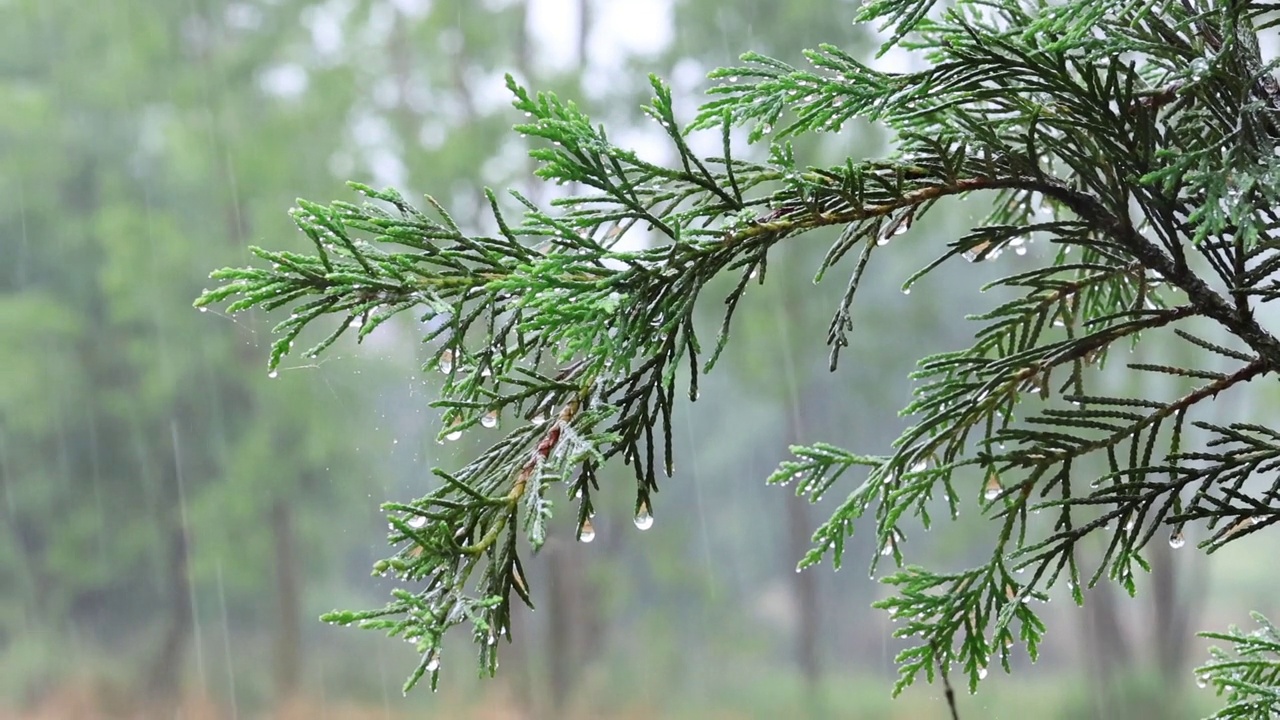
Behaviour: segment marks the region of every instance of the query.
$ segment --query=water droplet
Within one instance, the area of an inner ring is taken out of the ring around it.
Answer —
[[[594,527],[589,519],[585,519],[579,529],[578,538],[582,543],[590,543],[595,539],[596,533]]]
[[[1207,675],[1196,675],[1196,684],[1198,688],[1203,689],[1207,687],[1209,679]]]
[[[1184,546],[1186,541],[1181,529],[1177,529],[1171,534],[1169,540],[1169,546],[1173,549],[1178,549]]]
[[[208,312],[208,307],[202,307],[198,308],[199,312],[204,313]]]
[[[544,414],[539,413],[531,419],[532,424],[536,426],[540,426],[546,422],[546,418]]]
[[[1004,489],[1000,482],[997,474],[993,472],[988,476],[985,487],[984,494],[984,498],[988,501],[994,501],[1000,496]]]
[[[911,289],[908,287],[906,287],[902,289],[902,293],[905,295],[909,295],[911,293]]]
[[[456,441],[462,437],[462,431],[460,428],[451,431],[445,436],[448,441]],[[455,427],[461,424],[461,420],[455,419],[452,424]]]
[[[425,527],[427,520],[427,518],[423,516],[413,516],[406,522],[409,526],[415,529]]]
[[[480,424],[482,427],[491,429],[496,427],[498,424],[498,419],[499,415],[497,410],[490,410],[483,415],[480,420]]]
[[[492,646],[496,644],[497,640],[495,636],[491,630],[487,637],[486,641],[487,645]]]
[[[983,668],[979,668],[978,672],[978,676],[979,680],[985,679],[988,675],[988,669],[984,667]]]
[[[440,661],[438,655],[431,658],[428,662],[425,667],[426,672],[434,673],[438,671],[440,666]]]
[[[758,268],[753,268],[750,272],[748,276],[749,279],[756,279],[759,274]]]
[[[278,376],[278,371],[273,370],[268,373],[268,378],[271,379],[276,379]]]
[[[893,554],[894,548],[894,544],[891,538],[890,540],[886,541],[882,548],[880,552],[881,556],[889,556]]]
[[[640,530],[646,530],[652,527],[654,520],[647,501],[643,501],[634,519],[635,526]]]
[[[454,355],[452,350],[446,349],[441,352],[438,361],[438,366],[440,371],[445,374],[452,372],[453,366]]]

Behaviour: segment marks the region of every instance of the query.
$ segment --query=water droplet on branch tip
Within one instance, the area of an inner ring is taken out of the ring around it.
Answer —
[[[643,501],[634,519],[635,526],[640,530],[646,530],[652,527],[654,520],[647,501]]]
[[[582,543],[590,543],[595,539],[596,533],[593,525],[589,519],[585,519],[579,529],[578,538]]]
[[[995,473],[990,473],[987,479],[984,491],[984,498],[988,501],[994,501],[1000,496],[1004,489],[998,477]]]
[[[424,527],[427,521],[427,518],[423,516],[413,516],[406,522],[409,526],[416,529]]]
[[[1173,549],[1178,549],[1184,546],[1186,541],[1181,529],[1175,531],[1170,535],[1169,542],[1169,546]]]
[[[499,415],[497,410],[490,410],[483,415],[480,420],[480,423],[482,427],[491,429],[497,427]]]
[[[439,369],[442,373],[447,374],[451,372],[453,368],[453,360],[454,358],[452,350],[446,349],[441,352],[438,361],[438,365]]]
[[[278,376],[278,371],[274,370],[273,370],[268,373],[268,378],[271,379],[276,379]]]

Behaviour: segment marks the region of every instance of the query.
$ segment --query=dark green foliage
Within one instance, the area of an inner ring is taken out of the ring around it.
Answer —
[[[1246,481],[1275,470],[1280,434],[1263,426],[1198,421],[1194,412],[1206,401],[1280,371],[1280,341],[1257,321],[1254,310],[1280,293],[1273,279],[1280,236],[1280,87],[1258,49],[1257,32],[1276,25],[1275,5],[1241,2],[960,2],[944,9],[927,0],[887,0],[866,5],[861,20],[888,22],[895,44],[929,60],[926,70],[884,73],[829,45],[807,53],[812,71],[749,53],[742,67],[718,70],[712,97],[686,129],[678,126],[667,87],[655,78],[649,114],[664,129],[679,161],[662,168],[616,146],[573,105],[508,83],[528,121],[515,130],[549,142],[531,151],[541,179],[587,188],[542,210],[517,195],[528,211],[513,225],[490,194],[495,232],[468,235],[433,200],[429,217],[393,193],[355,186],[376,204],[300,204],[294,218],[316,245],[314,257],[254,250],[273,266],[215,272],[226,284],[199,299],[199,306],[237,297],[231,308],[294,306],[269,359],[273,369],[302,328],[326,313],[339,315],[339,329],[308,353],[320,352],[354,323],[362,336],[403,309],[422,310],[444,379],[444,435],[500,417],[512,428],[504,438],[413,504],[389,506],[397,555],[378,566],[408,582],[385,610],[328,616],[418,639],[424,658],[409,684],[437,669],[441,635],[456,624],[471,623],[485,670],[496,667],[495,634],[507,625],[511,593],[529,601],[519,551],[541,546],[556,484],[576,503],[580,532],[588,533],[598,468],[618,455],[635,470],[637,513],[649,513],[660,469],[670,475],[670,424],[681,375],[690,399],[724,347],[736,305],[752,281],[763,282],[769,253],[794,236],[829,225],[842,229],[816,273],[819,281],[845,261],[851,279],[830,325],[831,367],[855,330],[852,300],[870,263],[938,203],[979,196],[991,201],[988,217],[947,245],[904,288],[942,267],[959,283],[966,265],[1036,248],[1041,262],[991,283],[1007,301],[979,317],[973,346],[921,360],[909,427],[885,456],[861,456],[825,444],[799,448],[771,479],[816,500],[855,465],[868,473],[816,534],[801,567],[843,559],[845,541],[865,514],[886,556],[903,566],[902,544],[917,517],[924,528],[965,503],[977,502],[996,530],[989,559],[975,568],[945,574],[907,565],[885,578],[900,594],[879,604],[904,622],[897,634],[917,642],[899,656],[902,687],[959,663],[974,689],[995,655],[1007,670],[1011,648],[1021,640],[1034,658],[1044,628],[1032,604],[1063,579],[1079,604],[1085,587],[1110,578],[1132,592],[1149,541],[1182,545],[1185,525],[1202,522],[1211,532],[1200,545],[1209,552],[1274,522],[1277,490]],[[1132,362],[1131,373],[1169,377],[1180,390],[1167,398],[1112,394],[1094,386],[1109,352],[1137,347],[1145,333],[1173,333],[1202,350],[1203,368]],[[786,137],[839,130],[856,118],[883,123],[897,134],[893,157],[816,167],[798,166]],[[736,273],[719,337],[704,351],[692,314],[710,278]],[[738,127],[753,141],[772,137],[767,162],[746,162],[730,154]],[[699,158],[686,140],[696,130],[720,133],[722,154]],[[1090,534],[1107,540],[1100,565],[1082,568],[1076,548]],[[664,238],[642,250],[618,250],[619,239],[648,230]]]
[[[1199,685],[1212,684],[1220,696],[1226,694],[1229,704],[1216,714],[1213,718],[1249,718],[1274,717],[1280,710],[1280,637],[1276,627],[1259,614],[1254,613],[1253,618],[1260,627],[1246,634],[1234,626],[1226,633],[1202,633],[1203,637],[1222,641],[1234,647],[1235,655],[1216,647],[1210,650],[1212,661],[1197,669]]]

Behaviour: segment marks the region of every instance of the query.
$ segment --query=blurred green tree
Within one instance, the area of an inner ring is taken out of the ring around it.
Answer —
[[[75,669],[67,643],[98,653],[150,654],[136,682],[141,695],[174,697],[182,689],[198,616],[213,610],[199,602],[223,592],[237,618],[275,638],[276,694],[290,695],[299,683],[304,580],[308,567],[332,575],[338,568],[298,549],[319,544],[343,556],[361,543],[328,533],[334,514],[371,519],[348,499],[367,496],[367,461],[356,461],[356,447],[369,428],[370,403],[354,403],[357,378],[321,388],[292,380],[265,381],[254,319],[210,325],[172,310],[175,300],[200,290],[199,267],[244,259],[246,238],[261,233],[280,235],[289,225],[277,210],[297,192],[333,192],[328,155],[311,149],[342,146],[350,83],[341,70],[316,71],[306,28],[297,21],[310,2],[175,4],[132,0],[118,3],[22,2],[7,6],[0,57],[6,102],[0,129],[6,160],[0,228],[0,335],[16,341],[0,343],[0,524],[7,539],[0,546],[0,632],[7,696],[41,690]],[[277,598],[271,603],[254,603],[264,587]]]
[[[970,348],[921,360],[915,400],[904,411],[914,419],[886,455],[857,455],[828,444],[798,445],[771,479],[816,500],[853,467],[869,474],[814,535],[802,569],[830,556],[838,566],[855,521],[871,513],[881,554],[902,566],[885,579],[899,594],[881,602],[915,644],[900,654],[899,692],[922,672],[945,683],[957,663],[973,691],[994,660],[1008,670],[1011,647],[1020,640],[1034,659],[1044,627],[1032,603],[1061,580],[1079,604],[1083,587],[1110,578],[1132,593],[1151,540],[1181,547],[1191,524],[1210,530],[1201,547],[1213,551],[1272,523],[1274,491],[1249,480],[1272,469],[1280,453],[1274,430],[1247,422],[1213,423],[1197,417],[1205,401],[1280,370],[1280,342],[1259,323],[1256,310],[1277,295],[1274,282],[1280,91],[1256,35],[1277,23],[1271,6],[1218,2],[1070,2],[1049,6],[965,1],[933,13],[931,0],[882,0],[862,7],[861,20],[886,22],[893,35],[883,48],[913,51],[930,65],[913,72],[880,72],[833,45],[805,53],[813,71],[755,54],[713,76],[724,81],[690,125],[677,122],[670,89],[655,78],[648,113],[665,131],[676,161],[660,166],[616,145],[573,104],[508,83],[528,121],[516,130],[551,142],[532,151],[541,178],[591,189],[550,201],[550,211],[518,195],[527,212],[513,224],[490,192],[494,232],[468,235],[434,199],[429,216],[391,192],[355,185],[372,202],[301,203],[293,215],[317,254],[253,250],[272,267],[218,270],[223,285],[196,301],[202,307],[234,298],[230,310],[293,306],[268,359],[274,368],[307,325],[329,314],[367,334],[403,310],[422,311],[440,345],[432,364],[445,373],[442,435],[453,436],[501,417],[516,421],[503,438],[458,471],[436,470],[440,488],[415,502],[388,504],[397,554],[377,566],[407,583],[384,610],[330,613],[329,621],[383,629],[416,642],[423,658],[407,684],[439,673],[441,637],[452,626],[470,625],[484,670],[496,669],[496,643],[510,622],[511,594],[529,601],[521,538],[535,550],[546,541],[552,490],[561,485],[577,506],[578,539],[590,542],[599,468],[616,456],[635,471],[635,524],[649,527],[659,472],[671,473],[671,414],[681,378],[691,399],[724,348],[734,310],[753,281],[763,283],[771,251],[812,229],[839,227],[818,272],[819,281],[850,253],[858,256],[828,332],[832,371],[853,327],[852,300],[871,262],[926,213],[954,198],[988,195],[993,211],[905,283],[903,291],[948,261],[988,262],[1035,244],[1053,247],[1043,263],[993,282],[1012,298],[986,314]],[[979,504],[997,533],[987,561],[947,574],[904,564],[902,542],[914,517],[927,530],[940,506],[954,518],[966,494]],[[1243,647],[1244,661],[1221,656],[1202,671],[1230,700],[1222,718],[1277,709],[1274,632],[1266,623],[1258,634],[1219,636]],[[1110,350],[1169,333],[1200,349],[1193,365],[1130,362],[1131,372],[1173,378],[1178,386],[1169,396],[1099,388],[1095,380]],[[895,133],[891,158],[814,167],[798,162],[790,138],[837,130],[857,119],[879,121]],[[709,348],[699,342],[693,310],[712,278],[735,274],[719,339]],[[739,128],[751,142],[771,138],[767,161],[744,160],[731,154]],[[1100,535],[1107,547],[1096,568],[1080,568],[1080,542]],[[689,148],[697,130],[719,130],[721,152],[703,157]],[[664,236],[670,242],[637,250],[618,244],[631,233]],[[1048,531],[1027,520],[1038,509],[1058,518]],[[1093,457],[1103,458],[1102,472],[1083,474]]]

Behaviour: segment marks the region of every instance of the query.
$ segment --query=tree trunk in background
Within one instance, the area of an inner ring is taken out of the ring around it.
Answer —
[[[1124,700],[1119,684],[1124,682],[1123,675],[1127,673],[1132,677],[1131,654],[1123,627],[1118,616],[1118,608],[1116,600],[1117,586],[1110,581],[1104,581],[1088,591],[1082,615],[1085,626],[1085,636],[1083,663],[1088,669],[1094,689],[1091,694],[1097,706],[1095,717],[1109,717]]]
[[[1164,542],[1153,542],[1147,547],[1152,567],[1152,605],[1153,615],[1151,645],[1163,686],[1168,691],[1161,695],[1162,710],[1171,717],[1179,699],[1189,685],[1190,677],[1186,675],[1192,619],[1197,610],[1196,604],[1203,601],[1203,596],[1195,597],[1190,593],[1181,592],[1179,578],[1187,563],[1196,563],[1202,556],[1191,554],[1179,556]]]
[[[546,665],[549,674],[548,681],[551,714],[560,715],[565,707],[572,687],[572,678],[575,666],[575,644],[572,636],[575,630],[573,618],[577,617],[580,606],[580,593],[575,591],[577,583],[576,572],[566,547],[559,545],[552,547],[548,544],[549,572],[547,576],[550,600],[548,610],[548,636],[546,644]]]
[[[796,661],[808,688],[806,699],[815,717],[822,716],[816,709],[819,697],[818,684],[820,678],[818,629],[819,625],[818,589],[817,584],[818,572],[790,572],[792,588],[797,604],[797,621],[795,643]],[[796,563],[808,551],[813,530],[807,499],[791,496],[785,500],[788,538],[787,546],[789,557]]]
[[[792,567],[809,551],[814,525],[810,513],[808,500],[791,494],[785,499],[787,531],[788,575],[796,602],[797,618],[795,645],[796,660],[807,688],[806,698],[811,716],[819,717],[823,715],[818,688],[820,678],[819,635],[820,618],[818,576],[816,572],[793,572]],[[783,349],[784,375],[787,381],[788,399],[790,409],[787,426],[787,446],[802,444],[807,435],[801,415],[803,407],[812,407],[799,386],[799,372],[787,350]],[[784,349],[792,346],[786,328],[796,326],[803,314],[793,294],[787,292],[779,309],[779,328],[782,334]]]
[[[301,592],[292,515],[288,502],[283,499],[276,499],[270,511],[274,544],[276,587],[278,614],[275,641],[275,693],[277,704],[286,702],[297,693],[301,672]]]
[[[184,528],[178,526],[171,529],[169,535],[169,553],[167,570],[169,591],[168,604],[169,623],[160,647],[153,660],[148,676],[145,692],[148,700],[177,700],[182,678],[181,673],[186,650],[191,634],[194,620],[191,603],[191,588],[187,559],[187,540]]]

